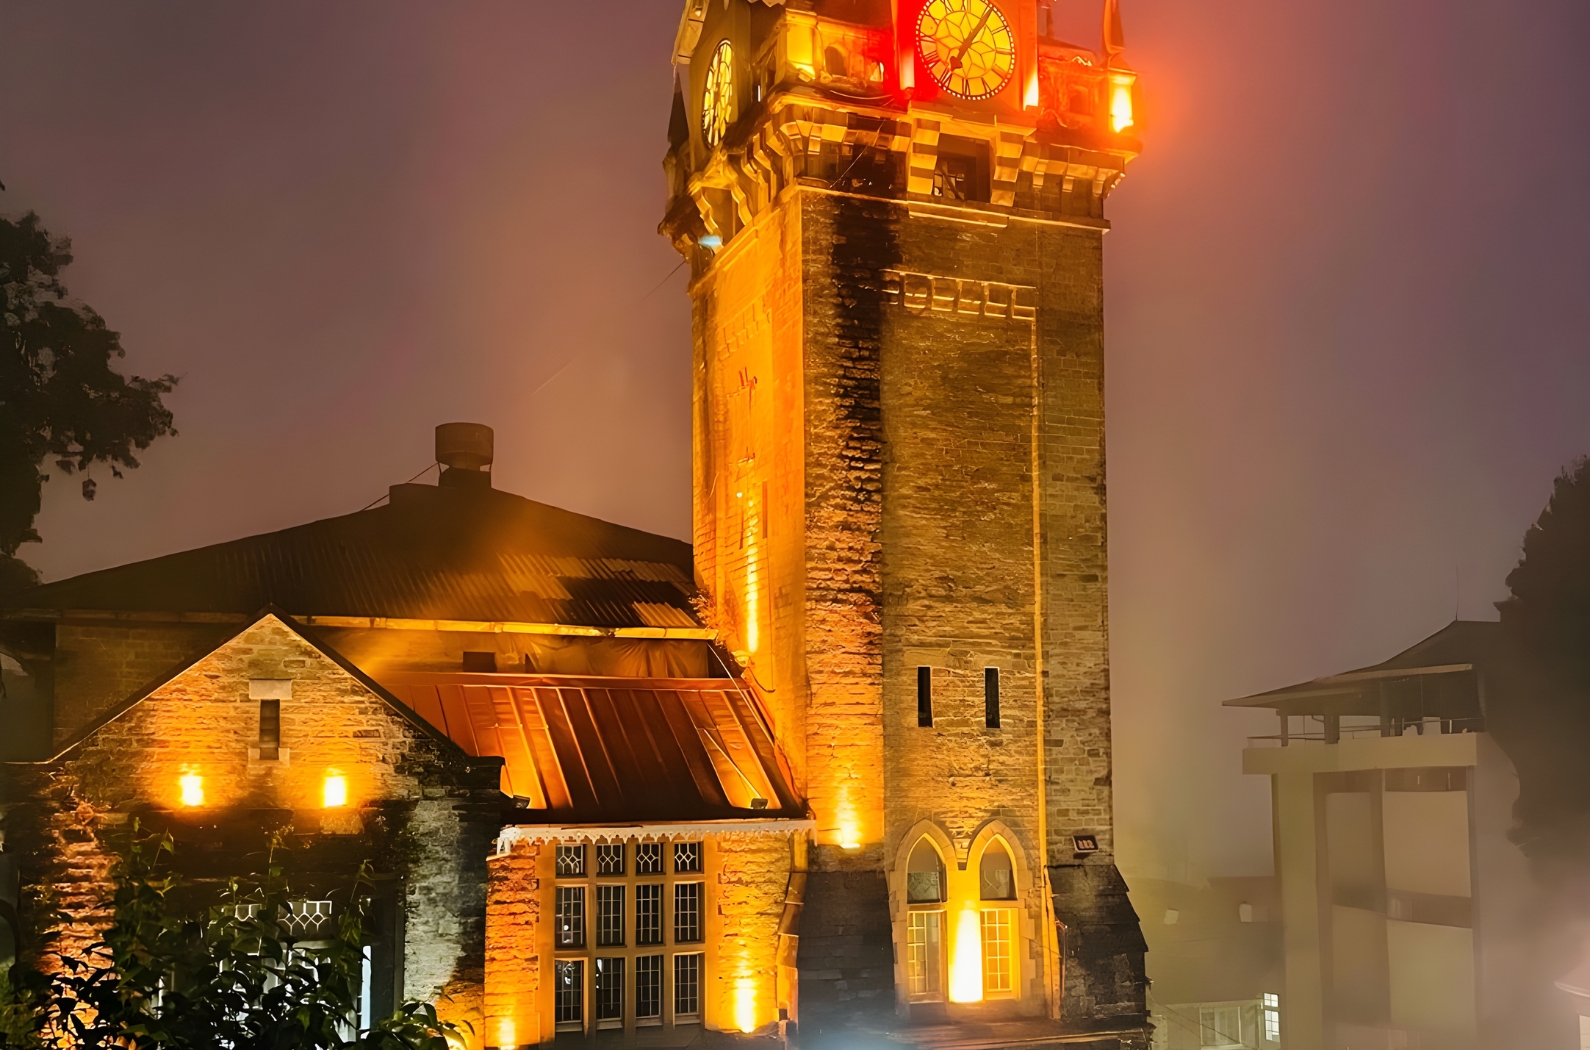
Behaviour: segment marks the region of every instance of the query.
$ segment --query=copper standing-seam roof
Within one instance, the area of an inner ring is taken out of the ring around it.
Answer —
[[[298,616],[521,622],[613,628],[699,627],[689,602],[695,591],[690,544],[563,510],[490,488],[470,489],[411,484],[392,487],[390,505],[91,573],[30,589],[14,598],[10,618],[38,619],[73,610],[251,615],[268,604]]]
[[[804,816],[782,768],[767,720],[750,691],[734,679],[666,679],[443,673],[392,675],[384,683],[398,697],[472,756],[500,756],[505,760],[502,791],[527,801],[524,824],[545,820],[587,822],[690,821],[742,816]]]

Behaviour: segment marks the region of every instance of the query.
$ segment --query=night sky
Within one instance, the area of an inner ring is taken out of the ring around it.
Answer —
[[[1559,468],[1590,447],[1590,7],[1581,0],[1123,0],[1130,60],[1142,73],[1146,152],[1111,201],[1107,280],[1113,648],[1120,855],[1127,873],[1184,876],[1269,871],[1268,783],[1239,775],[1242,735],[1274,731],[1271,716],[1220,710],[1220,700],[1383,659],[1461,615],[1485,619]],[[678,258],[658,234],[676,0],[472,2],[75,3],[7,0],[0,17],[0,213],[35,211],[77,251],[67,284],[123,334],[130,371],[183,376],[173,406],[182,436],[158,443],[124,482],[101,471],[98,501],[84,504],[72,483],[47,488],[42,544],[22,551],[49,579],[360,509],[428,464],[434,423],[468,418],[497,428],[499,488],[650,530],[689,535],[689,315]]]

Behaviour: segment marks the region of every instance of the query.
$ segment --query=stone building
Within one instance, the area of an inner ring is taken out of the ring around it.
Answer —
[[[1102,54],[1054,38],[1055,5],[1027,0],[688,0],[675,45],[676,93],[667,162],[671,199],[662,227],[691,265],[694,332],[695,556],[707,616],[783,729],[793,781],[815,819],[798,958],[803,1030],[855,1024],[872,1008],[918,1023],[1009,1023],[1034,1038],[1089,1029],[1127,1046],[1145,1040],[1143,939],[1112,860],[1103,378],[1102,257],[1105,201],[1139,147],[1115,4],[1106,3]]]
[[[1114,3],[1106,2],[1102,50],[1058,40],[1050,4],[1031,0],[688,0],[679,29],[663,230],[691,264],[694,320],[694,545],[535,504],[490,487],[491,432],[462,423],[438,428],[439,485],[394,485],[387,506],[41,586],[0,617],[8,722],[4,866],[20,951],[33,952],[57,905],[79,943],[102,924],[111,851],[131,820],[174,833],[179,861],[201,883],[258,863],[269,835],[285,836],[307,897],[291,919],[310,937],[362,862],[375,872],[368,1008],[424,997],[467,1026],[471,1048],[539,1046],[563,1033],[678,1046],[705,1032],[850,1045],[1148,1047],[1143,940],[1113,859],[1108,664],[1102,310],[1103,203],[1140,147]]]

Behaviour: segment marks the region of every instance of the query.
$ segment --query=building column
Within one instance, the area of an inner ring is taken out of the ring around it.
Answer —
[[[1318,816],[1312,772],[1279,772],[1272,777],[1275,866],[1280,886],[1284,933],[1285,993],[1282,1003],[1282,1045],[1288,1050],[1323,1050],[1326,1046],[1324,1006],[1324,969],[1321,936],[1322,924],[1321,907]]]

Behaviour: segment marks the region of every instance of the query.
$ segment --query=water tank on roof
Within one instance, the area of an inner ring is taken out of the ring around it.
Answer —
[[[484,469],[492,464],[494,456],[494,435],[491,427],[478,423],[456,422],[437,426],[435,432],[435,459],[444,466],[440,481],[443,486],[466,485],[485,487],[490,485],[489,475]]]

